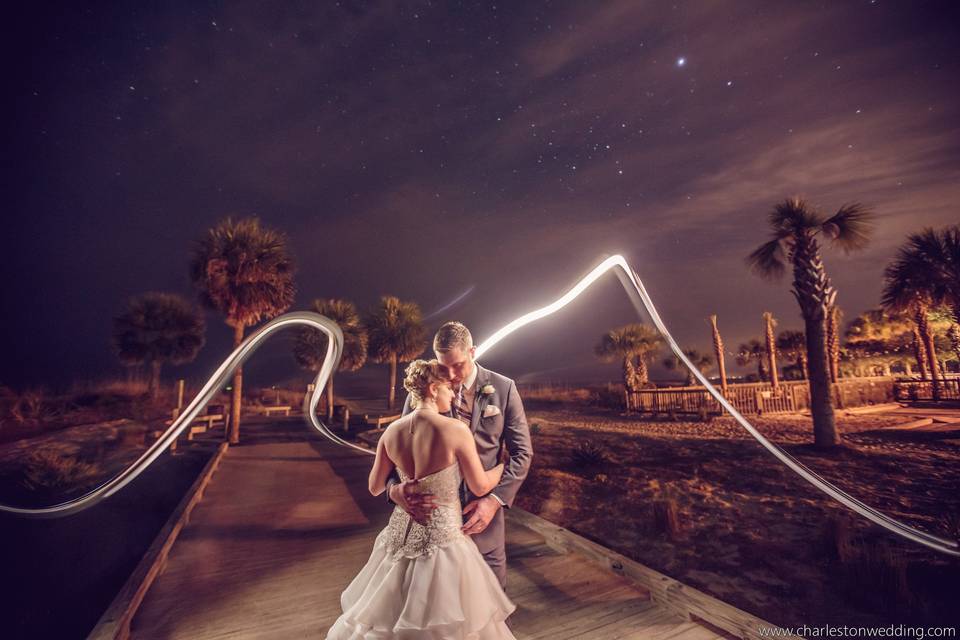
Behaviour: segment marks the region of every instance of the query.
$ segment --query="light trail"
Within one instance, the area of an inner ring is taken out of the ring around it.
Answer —
[[[736,410],[691,362],[668,331],[640,279],[621,255],[614,255],[609,257],[591,271],[558,300],[539,309],[529,312],[506,325],[477,347],[476,355],[478,359],[508,335],[528,324],[557,312],[571,302],[596,280],[608,271],[614,270],[636,310],[641,316],[646,312],[673,352],[717,401],[736,419],[738,423],[766,449],[789,468],[820,490],[862,516],[898,535],[946,554],[960,557],[960,543],[919,530],[875,510],[827,481],[782,449],[768,440]]]
[[[478,359],[514,331],[560,310],[570,303],[606,272],[614,270],[638,314],[647,313],[676,356],[708,391],[745,430],[782,463],[820,490],[860,515],[900,536],[945,554],[960,557],[960,543],[916,529],[874,509],[830,483],[763,436],[737,411],[691,362],[668,331],[640,279],[621,255],[614,255],[605,259],[555,302],[521,316],[497,331],[477,347],[476,355]],[[312,326],[325,332],[329,338],[327,354],[315,381],[314,393],[304,398],[304,412],[307,423],[333,442],[370,455],[374,452],[346,441],[331,432],[316,416],[316,409],[325,385],[340,359],[344,338],[338,326],[326,317],[310,312],[294,312],[274,319],[249,337],[229,356],[186,409],[157,442],[124,472],[84,496],[54,506],[35,509],[19,508],[0,504],[0,510],[30,517],[57,517],[83,510],[118,491],[138,475],[169,446],[228,380],[233,370],[242,364],[269,334],[284,327],[299,324]]]
[[[296,325],[310,326],[325,332],[328,338],[327,352],[322,366],[314,382],[315,386],[312,395],[305,396],[304,408],[314,420],[308,422],[324,435],[337,443],[363,451],[368,451],[344,441],[331,432],[313,415],[326,383],[339,363],[343,348],[343,335],[337,324],[328,318],[312,312],[294,312],[277,317],[246,338],[219,367],[197,395],[157,441],[124,471],[84,495],[59,504],[38,508],[19,507],[0,504],[0,511],[33,518],[51,518],[67,516],[91,507],[122,489],[136,478],[171,445],[230,379],[233,372],[274,332]]]
[[[476,285],[471,285],[467,289],[454,298],[451,302],[447,303],[429,314],[422,319],[428,320],[439,315],[448,310],[461,301],[473,291]]]

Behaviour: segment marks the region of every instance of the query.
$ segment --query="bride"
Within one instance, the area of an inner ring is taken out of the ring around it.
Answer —
[[[376,456],[369,478],[369,490],[375,496],[383,493],[388,475],[396,467],[402,481],[413,478],[418,491],[434,494],[436,506],[426,527],[419,524],[397,505],[386,527],[378,534],[368,561],[341,595],[342,614],[328,631],[327,640],[361,640],[515,639],[504,621],[516,609],[471,538],[461,532],[463,521],[458,491],[462,480],[475,495],[485,495],[499,483],[504,467],[503,463],[485,472],[481,464],[472,432],[461,421],[440,414],[449,411],[453,396],[448,369],[436,360],[416,360],[407,367],[404,385],[417,403],[418,409],[390,424],[379,440]]]

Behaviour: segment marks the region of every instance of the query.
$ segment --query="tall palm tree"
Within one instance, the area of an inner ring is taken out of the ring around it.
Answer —
[[[925,274],[925,292],[929,295],[931,307],[946,305],[950,308],[955,323],[960,324],[960,225],[952,225],[938,231],[931,228],[925,228],[920,232],[909,235],[906,242],[899,251],[893,267],[898,268],[906,268]]]
[[[767,381],[768,377],[766,371],[765,358],[765,347],[758,339],[751,339],[750,341],[743,343],[739,346],[736,361],[739,366],[748,366],[750,362],[756,360],[758,369],[758,379],[762,382]]]
[[[190,264],[190,277],[205,305],[224,314],[226,324],[234,329],[234,349],[243,342],[245,328],[277,316],[287,310],[293,302],[295,291],[293,276],[296,269],[286,247],[286,237],[280,232],[261,226],[256,216],[235,221],[228,217],[209,230],[196,246]],[[242,366],[235,370],[232,390],[231,419],[228,437],[230,444],[238,444],[242,395]]]
[[[412,360],[422,353],[427,345],[426,330],[423,324],[422,313],[418,305],[412,302],[404,302],[393,296],[383,296],[379,305],[363,320],[368,337],[368,354],[375,363],[390,363],[390,384],[388,398],[388,409],[393,410],[395,403],[397,371],[398,362]]]
[[[718,366],[722,394],[727,395],[727,383],[724,354],[723,349],[724,349],[717,323],[717,314],[711,314],[710,319],[712,330],[712,340],[714,353]]]
[[[706,354],[702,354],[696,349],[683,350],[687,357],[701,373],[705,373],[713,364],[712,358]],[[678,357],[672,354],[663,360],[663,365],[669,370],[683,368],[686,374],[685,386],[693,386],[695,378],[692,371],[684,365]]]
[[[940,384],[941,374],[929,316],[930,309],[934,305],[932,280],[926,257],[919,254],[916,240],[912,235],[906,244],[899,249],[896,258],[884,269],[884,285],[881,300],[882,307],[893,313],[900,312],[910,313],[916,325],[916,338],[921,347],[923,361],[918,361],[922,373],[929,373],[934,400],[939,400],[941,393]]]
[[[130,299],[124,311],[113,319],[112,339],[116,353],[125,365],[148,364],[151,370],[149,389],[150,397],[156,399],[159,390],[161,367],[166,362],[178,364],[192,361],[205,343],[205,322],[202,314],[179,295],[157,292],[149,292]]]
[[[771,312],[764,312],[763,316],[765,332],[765,353],[767,360],[770,373],[770,379],[774,391],[779,390],[779,378],[777,361],[776,344],[774,329],[777,323]]]
[[[344,341],[338,372],[355,372],[364,365],[367,359],[368,337],[356,308],[352,302],[338,299],[315,299],[312,303],[311,309],[337,323],[343,333]],[[328,347],[328,338],[324,332],[311,327],[303,327],[297,332],[293,349],[294,358],[301,367],[317,372],[322,367]],[[327,418],[332,421],[334,402],[334,377],[331,375],[326,387],[327,407]]]
[[[778,336],[776,342],[776,346],[779,352],[787,358],[794,360],[801,370],[802,379],[808,379],[808,371],[806,345],[806,340],[803,332],[795,330],[784,330]]]
[[[783,276],[788,262],[793,268],[792,292],[799,304],[804,321],[808,355],[809,379],[815,446],[821,448],[832,447],[838,443],[839,437],[836,427],[829,377],[826,339],[826,324],[837,294],[823,266],[817,234],[822,234],[845,253],[863,248],[869,240],[869,222],[873,214],[858,203],[844,205],[831,217],[825,218],[800,198],[794,197],[776,205],[767,218],[773,237],[747,256],[747,262],[753,271],[762,277],[777,280]]]
[[[631,392],[638,390],[648,382],[648,375],[646,361],[649,354],[657,349],[662,343],[662,339],[656,329],[639,323],[633,323],[610,330],[603,335],[593,351],[603,361],[609,362],[619,359],[622,364],[622,375],[628,399],[628,410],[632,408],[630,404],[632,396]]]

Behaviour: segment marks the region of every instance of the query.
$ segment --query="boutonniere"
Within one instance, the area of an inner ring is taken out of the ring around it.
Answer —
[[[495,387],[491,384],[485,384],[480,390],[480,396],[483,398],[487,398],[495,393]]]

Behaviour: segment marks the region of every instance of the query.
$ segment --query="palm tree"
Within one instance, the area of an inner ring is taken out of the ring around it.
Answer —
[[[805,337],[803,331],[791,330],[784,330],[778,336],[776,342],[776,346],[779,352],[787,358],[794,360],[801,370],[802,379],[808,379],[808,371],[806,345]]]
[[[638,323],[632,323],[609,331],[603,335],[593,351],[603,361],[609,362],[619,359],[622,364],[622,374],[628,400],[627,410],[632,409],[632,392],[637,391],[649,382],[646,361],[649,354],[659,348],[662,343],[660,335],[654,328]]]
[[[278,231],[262,227],[255,216],[236,221],[228,217],[209,230],[197,244],[190,265],[190,276],[204,304],[224,314],[226,324],[234,329],[234,349],[243,342],[245,328],[280,315],[292,305],[295,292],[293,279],[295,268],[286,246],[286,237]],[[242,366],[235,370],[232,390],[231,419],[228,438],[230,444],[238,444],[242,393]]]
[[[906,242],[901,248],[894,264],[926,275],[924,288],[930,299],[931,306],[938,307],[946,304],[950,309],[955,323],[960,324],[960,225],[951,225],[939,231],[927,227],[921,232],[909,235]]]
[[[774,329],[777,323],[771,312],[764,312],[763,317],[765,329],[765,352],[768,363],[773,391],[779,390],[779,378],[777,360],[776,345]]]
[[[922,352],[922,361],[918,361],[922,374],[929,373],[932,384],[933,400],[940,400],[940,384],[941,374],[935,346],[933,332],[930,325],[929,312],[934,303],[932,294],[933,284],[926,256],[921,256],[918,251],[918,238],[910,236],[907,243],[899,249],[896,258],[884,269],[884,285],[881,302],[882,306],[891,313],[906,312],[911,314],[916,326],[916,337]]]
[[[311,309],[337,323],[343,333],[344,341],[338,372],[355,372],[365,364],[367,357],[368,338],[355,306],[352,302],[338,299],[314,299]],[[297,333],[293,348],[294,358],[301,367],[317,372],[321,368],[327,352],[328,339],[325,333],[311,327],[303,327]],[[334,379],[331,375],[326,388],[328,420],[332,420],[334,403]]]
[[[829,378],[826,337],[826,325],[837,294],[825,272],[816,235],[823,233],[835,245],[847,253],[865,247],[869,238],[869,221],[873,214],[858,203],[844,205],[834,215],[825,219],[802,199],[794,197],[776,205],[768,217],[773,237],[747,256],[747,263],[756,274],[769,279],[779,279],[785,274],[787,262],[793,267],[792,292],[799,304],[804,321],[808,355],[809,381],[815,446],[821,448],[835,446],[839,440],[834,413]]]
[[[712,340],[715,358],[717,362],[721,386],[721,391],[723,395],[727,395],[727,383],[723,348],[723,343],[719,331],[717,323],[717,314],[711,314],[710,319],[712,330]]]
[[[757,339],[751,339],[750,341],[743,343],[739,346],[736,361],[739,366],[748,366],[752,360],[756,360],[758,368],[758,379],[762,382],[767,381],[767,376],[765,362],[765,349],[763,344]]]
[[[427,345],[426,332],[422,318],[422,313],[418,305],[412,302],[404,302],[393,296],[383,296],[379,306],[365,318],[364,323],[367,332],[369,356],[376,363],[390,363],[390,383],[388,399],[388,409],[393,410],[395,403],[397,370],[398,362],[412,360],[422,353]]]
[[[692,349],[683,351],[687,357],[701,373],[705,373],[713,364],[712,358],[706,354],[702,354],[697,350]],[[672,370],[680,368],[684,369],[686,373],[685,386],[693,386],[695,378],[692,371],[686,367],[676,355],[672,354],[666,358],[662,362],[665,368]]]
[[[152,370],[149,388],[150,397],[156,399],[159,390],[161,367],[166,362],[180,364],[192,361],[205,343],[205,324],[203,315],[179,295],[157,292],[149,292],[129,299],[125,310],[113,319],[112,339],[116,353],[125,365],[148,364]]]

